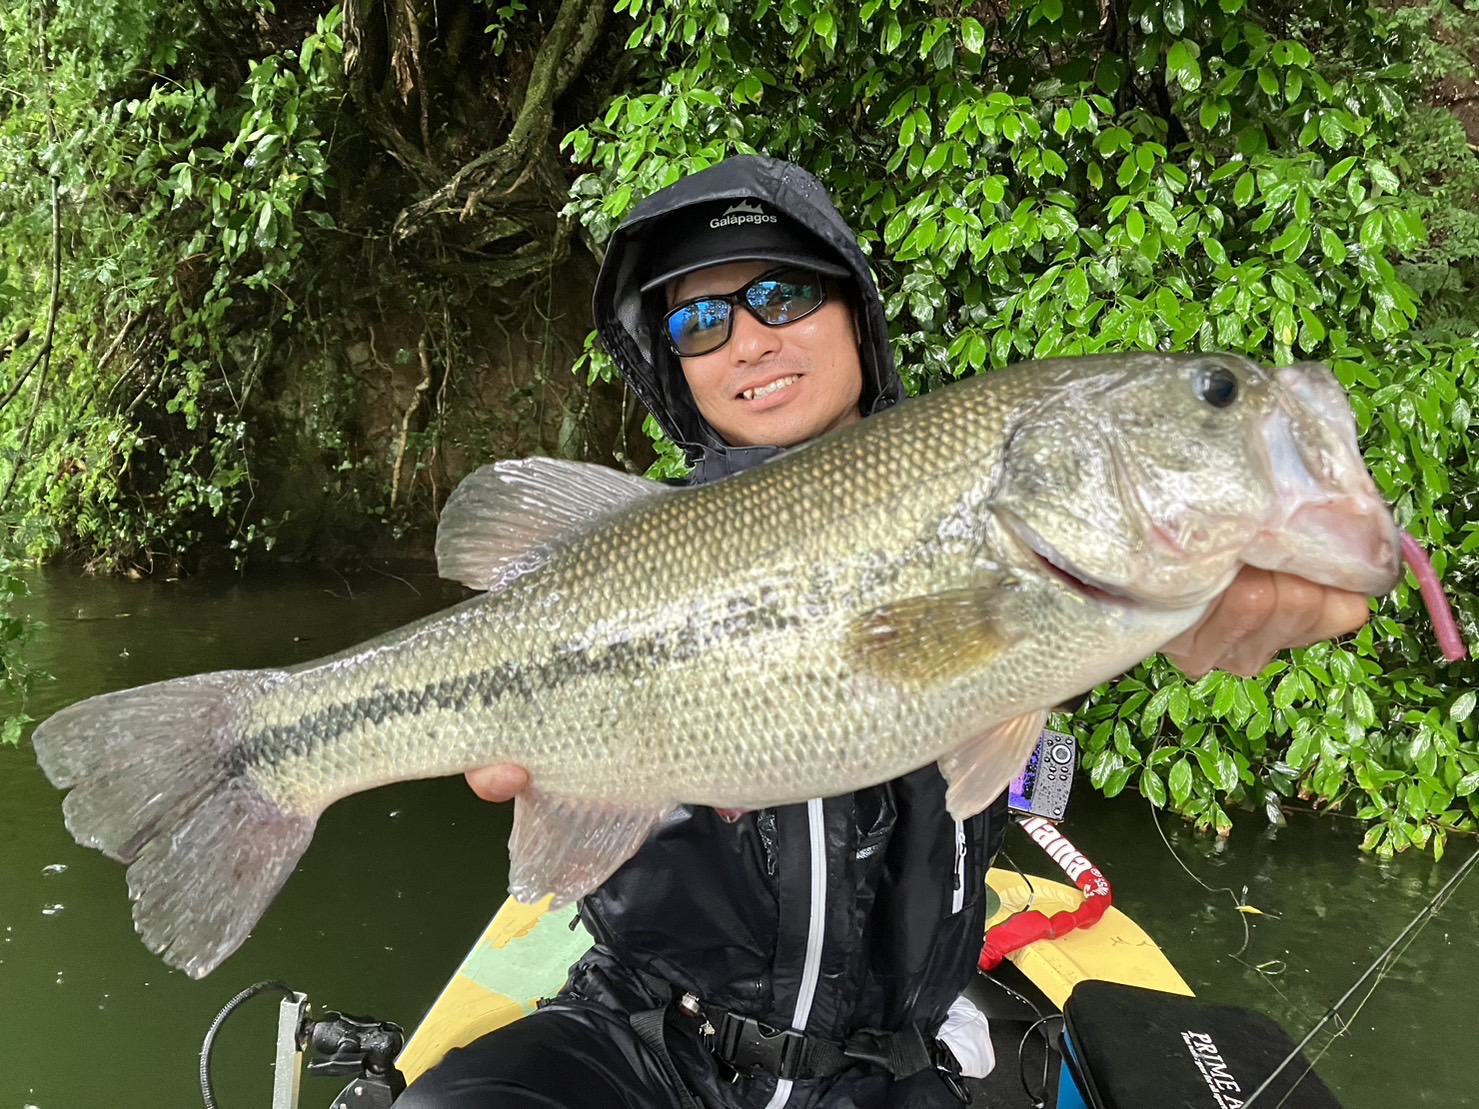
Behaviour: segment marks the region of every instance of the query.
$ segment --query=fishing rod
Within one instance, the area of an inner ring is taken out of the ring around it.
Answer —
[[[1404,951],[1406,946],[1443,906],[1479,861],[1479,849],[1476,849],[1436,894],[1427,902],[1389,945],[1338,1000],[1332,1005],[1314,1026],[1242,1104],[1245,1109],[1253,1106],[1281,1073],[1295,1060],[1301,1058],[1303,1049],[1337,1016],[1344,1005],[1374,973],[1381,971],[1383,975]],[[1304,1078],[1302,1073],[1278,1104],[1283,1103]],[[1325,1052],[1341,1033],[1337,1033],[1321,1050],[1315,1061]],[[1313,1069],[1314,1062],[1307,1062],[1305,1074]],[[1380,977],[1372,987],[1373,991],[1380,983]]]

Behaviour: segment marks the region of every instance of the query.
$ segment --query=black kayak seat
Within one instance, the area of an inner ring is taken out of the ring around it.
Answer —
[[[1064,1051],[1056,1109],[1240,1109],[1295,1049],[1295,1042],[1275,1021],[1256,1011],[1197,998],[1104,981],[1085,981],[1076,986],[1064,1007]],[[1302,1056],[1294,1059],[1258,1097],[1254,1109],[1341,1109],[1337,1099]]]

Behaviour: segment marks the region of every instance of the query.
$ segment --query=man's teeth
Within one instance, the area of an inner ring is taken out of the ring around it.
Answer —
[[[765,397],[793,384],[799,379],[799,375],[792,375],[778,379],[761,387],[744,390],[741,395],[745,400],[752,400]]]

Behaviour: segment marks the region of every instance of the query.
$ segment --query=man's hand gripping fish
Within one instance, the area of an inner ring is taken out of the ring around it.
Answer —
[[[196,978],[210,972],[243,941],[305,850],[320,812],[339,797],[397,780],[445,775],[500,761],[527,767],[533,785],[516,799],[510,886],[519,899],[570,902],[596,887],[638,849],[650,828],[680,804],[753,809],[857,790],[938,760],[957,817],[984,809],[1022,766],[1051,707],[1124,671],[1194,624],[1245,563],[1371,595],[1391,590],[1400,575],[1399,534],[1358,453],[1353,419],[1334,377],[1319,364],[1268,370],[1236,356],[1135,354],[1035,362],[955,384],[718,484],[677,490],[594,466],[538,459],[487,466],[467,479],[448,502],[436,545],[442,573],[486,592],[453,608],[328,659],[284,669],[209,673],[96,697],[56,713],[34,733],[39,762],[66,797],[66,824],[77,839],[126,864],[136,926],[148,947]]]

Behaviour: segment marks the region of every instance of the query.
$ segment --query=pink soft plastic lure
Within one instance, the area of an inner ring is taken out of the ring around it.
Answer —
[[[1406,531],[1401,531],[1400,538],[1403,560],[1418,579],[1422,598],[1432,621],[1437,638],[1445,659],[1450,662],[1467,658],[1467,650],[1450,606],[1428,556],[1417,540]]]

